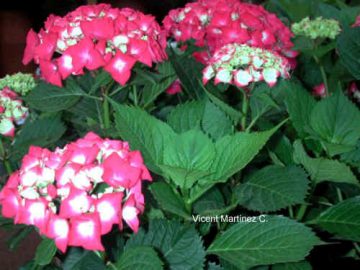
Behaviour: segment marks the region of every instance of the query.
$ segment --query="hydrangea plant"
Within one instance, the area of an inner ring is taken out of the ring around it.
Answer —
[[[17,74],[0,79],[0,198],[1,212],[0,225],[15,232],[8,242],[13,249],[29,233],[37,231],[40,241],[34,256],[22,269],[182,269],[226,270],[231,269],[357,269],[360,256],[360,131],[359,90],[360,28],[356,24],[359,7],[338,1],[264,1],[263,5],[234,0],[198,0],[168,12],[161,25],[153,16],[128,8],[114,8],[106,4],[81,6],[62,17],[50,14],[39,32],[29,31],[23,58],[24,64],[35,62],[36,76]]]

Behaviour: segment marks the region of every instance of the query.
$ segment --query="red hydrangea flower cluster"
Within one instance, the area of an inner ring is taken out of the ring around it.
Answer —
[[[62,86],[62,79],[66,79],[70,74],[77,75],[82,74],[85,68],[89,70],[95,70],[102,67],[111,74],[116,81],[123,85],[127,82],[130,77],[132,68],[136,62],[140,62],[151,67],[152,62],[159,62],[166,59],[166,36],[153,16],[147,15],[129,8],[119,9],[106,4],[82,6],[62,17],[50,15],[46,21],[44,28],[37,34],[31,29],[27,36],[27,44],[22,62],[26,64],[33,60],[40,65],[41,74],[45,80],[58,86]]]
[[[198,0],[197,2],[189,3],[183,8],[171,10],[163,22],[168,35],[173,37],[177,41],[183,42],[191,39],[195,39],[195,44],[200,47],[205,47],[209,50],[198,54],[194,56],[203,63],[207,63],[209,52],[211,56],[218,49],[227,44],[233,43],[244,44],[271,50],[279,53],[289,58],[296,57],[296,52],[292,51],[293,43],[291,42],[292,32],[280,20],[276,15],[268,12],[262,6],[246,3],[242,3],[238,0]]]
[[[15,133],[15,125],[22,125],[25,121],[28,116],[28,109],[22,105],[22,101],[15,92],[14,92],[7,87],[3,88],[5,89],[0,90],[0,134],[4,136],[14,137]]]
[[[67,246],[78,246],[91,250],[104,250],[101,241],[101,236],[109,232],[114,224],[118,224],[119,228],[123,229],[123,219],[133,231],[137,232],[139,225],[138,215],[144,210],[144,197],[141,191],[142,180],[151,180],[151,176],[145,166],[140,151],[130,151],[128,143],[116,140],[102,139],[93,133],[88,133],[85,137],[67,145],[61,149],[57,148],[54,152],[38,147],[31,147],[28,154],[23,158],[21,168],[12,174],[0,194],[0,202],[2,206],[2,216],[9,218],[14,218],[15,223],[33,225],[37,227],[40,233],[55,240],[56,246],[65,253]]]

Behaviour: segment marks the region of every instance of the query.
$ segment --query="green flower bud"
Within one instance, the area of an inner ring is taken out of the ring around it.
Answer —
[[[292,29],[293,33],[297,36],[305,36],[311,39],[324,38],[335,39],[338,34],[340,33],[341,29],[338,21],[331,19],[325,19],[321,17],[311,20],[307,17],[299,22],[292,25]]]
[[[0,79],[0,89],[7,87],[16,92],[22,96],[26,95],[29,91],[33,89],[36,85],[35,81],[32,75],[31,74],[15,73],[17,74],[10,75],[6,75],[4,78]]]

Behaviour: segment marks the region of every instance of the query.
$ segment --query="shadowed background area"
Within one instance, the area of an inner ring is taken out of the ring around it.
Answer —
[[[29,65],[25,67],[21,63],[22,56],[25,45],[26,34],[31,27],[37,32],[43,25],[43,23],[49,14],[63,15],[79,6],[94,1],[76,0],[64,0],[60,1],[52,0],[41,0],[27,1],[14,0],[10,1],[0,1],[0,78],[7,74],[19,71],[34,71],[35,66]],[[146,13],[155,15],[160,22],[170,9],[182,6],[189,1],[183,0],[167,0],[157,1],[135,0],[122,0],[120,1],[96,1],[99,3],[108,3],[115,7],[129,7],[140,10]]]

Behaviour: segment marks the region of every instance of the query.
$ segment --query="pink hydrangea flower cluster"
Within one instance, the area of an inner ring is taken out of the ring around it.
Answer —
[[[228,44],[215,52],[208,65],[203,71],[203,83],[205,84],[210,80],[215,77],[214,84],[222,83],[233,84],[241,88],[246,87],[252,82],[258,82],[263,80],[271,87],[276,84],[278,77],[288,78],[289,76],[290,65],[288,60],[276,53],[264,49],[251,47],[246,45],[232,44]]]
[[[13,92],[10,88],[6,87],[0,90],[0,134],[4,136],[14,137],[15,133],[15,124],[20,125],[24,123],[28,115],[28,109],[22,105],[22,101],[15,92]]]
[[[129,80],[132,68],[137,61],[149,66],[154,62],[159,62],[167,58],[165,50],[166,46],[166,38],[165,33],[160,27],[153,16],[147,15],[129,8],[117,9],[105,4],[82,6],[62,17],[50,15],[46,21],[43,29],[37,34],[31,29],[27,36],[27,44],[22,62],[26,64],[33,60],[40,66],[41,74],[45,80],[55,85],[61,86],[64,79],[71,75],[78,75],[83,73],[85,68],[89,70],[95,70],[102,67],[111,74],[116,81],[123,85]]]
[[[0,194],[0,202],[2,206],[2,216],[9,218],[14,218],[15,223],[33,225],[37,227],[40,233],[54,240],[58,248],[65,252],[68,246],[78,246],[91,250],[104,250],[101,240],[101,236],[109,232],[114,224],[118,224],[119,228],[123,229],[123,219],[133,231],[137,232],[139,225],[138,215],[144,210],[144,197],[141,191],[142,180],[151,180],[151,176],[144,164],[141,153],[137,151],[130,151],[128,143],[116,140],[103,139],[93,133],[88,133],[85,137],[67,145],[63,149],[57,148],[54,152],[38,147],[31,147],[28,154],[24,156],[21,168],[12,174]]]
[[[196,53],[195,57],[203,63],[207,62],[209,55],[211,55],[218,49],[227,44],[235,43],[248,45],[271,50],[290,58],[296,57],[297,53],[291,50],[293,43],[291,42],[292,32],[281,21],[276,15],[268,12],[262,6],[246,3],[242,3],[238,0],[199,0],[193,3],[189,3],[183,8],[172,10],[164,19],[163,24],[169,36],[171,36],[177,41],[183,42],[194,38],[196,46],[208,48],[208,51]]]

